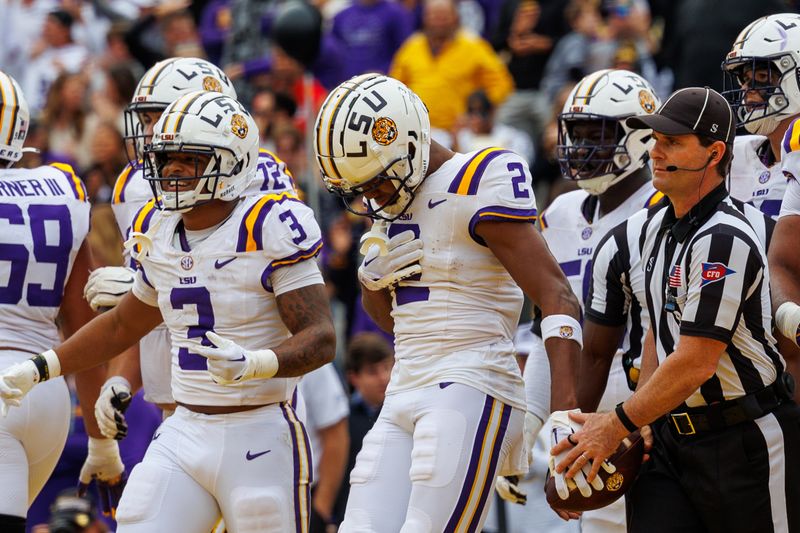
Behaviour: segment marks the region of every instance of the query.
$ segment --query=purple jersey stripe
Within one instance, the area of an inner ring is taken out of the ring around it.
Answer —
[[[275,201],[269,201],[260,211],[257,216],[252,231],[253,238],[256,244],[257,250],[263,250],[263,227],[264,221],[271,208],[275,203]]]
[[[480,162],[470,182],[467,194],[470,195],[475,195],[477,192],[481,178],[489,164],[501,154],[511,153],[509,150],[499,150],[490,153]]]
[[[180,247],[183,252],[190,252],[191,250],[188,240],[186,236],[184,225],[182,220],[178,223],[177,230],[179,241]]]
[[[496,474],[497,465],[499,458],[512,409],[510,406],[503,404],[500,425],[491,454],[491,460],[486,479],[483,480],[484,483],[477,509],[468,528],[468,533],[472,533],[476,532],[486,501],[494,486],[494,481]]]
[[[428,287],[412,286],[398,286],[395,290],[395,294],[397,305],[404,305],[409,303],[429,300],[430,290]]]
[[[150,222],[154,214],[157,210],[158,209],[153,208],[148,211],[145,216],[142,222],[141,229],[141,233],[143,233],[147,232],[149,228]]]
[[[485,242],[475,231],[477,224],[482,221],[491,220],[498,220],[512,222],[516,222],[535,223],[537,218],[537,211],[535,208],[529,209],[522,209],[499,206],[487,206],[477,211],[470,220],[468,228],[469,234],[475,242],[483,246],[487,246]]]
[[[457,193],[459,187],[470,164],[475,159],[481,156],[486,150],[482,150],[467,161],[461,168],[458,172],[448,188],[448,192],[453,193]]]
[[[495,400],[490,396],[487,395],[482,414],[478,426],[473,444],[471,456],[465,480],[458,500],[444,531],[454,531],[461,517],[465,511],[476,476],[481,457],[482,445],[484,441],[484,437],[487,431],[493,404]]]
[[[248,231],[245,222],[251,214],[254,209],[259,205],[256,203],[250,207],[242,217],[242,222],[240,226],[236,249],[237,252],[241,252],[245,251],[247,240],[248,235]]]
[[[295,529],[296,533],[303,533],[304,529],[301,520],[301,503],[299,495],[300,481],[300,454],[294,424],[289,415],[287,409],[287,404],[283,401],[280,405],[284,418],[287,423],[292,442],[293,458],[293,472],[294,470],[293,485],[298,491],[294,499]]]

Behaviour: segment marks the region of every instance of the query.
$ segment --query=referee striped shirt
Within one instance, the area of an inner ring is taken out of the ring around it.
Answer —
[[[640,357],[644,338],[649,327],[649,319],[645,298],[644,268],[642,268],[640,250],[644,240],[642,228],[649,217],[669,203],[665,199],[649,209],[643,209],[611,230],[599,243],[593,258],[592,276],[585,308],[586,319],[607,326],[626,325],[626,336],[621,347],[625,356],[634,361]],[[754,206],[731,198],[731,202],[746,216],[756,234],[760,243],[768,250],[776,221]]]
[[[763,216],[746,216],[728,196],[726,188],[723,183],[704,198],[684,217],[676,220],[672,206],[668,204],[654,212],[644,223],[640,240],[645,279],[646,308],[655,336],[659,363],[674,351],[681,335],[711,338],[727,344],[715,374],[685,401],[687,407],[701,406],[749,394],[770,385],[784,368],[784,361],[775,346],[775,340],[771,332],[772,319],[768,269],[765,249],[771,235],[771,226]]]

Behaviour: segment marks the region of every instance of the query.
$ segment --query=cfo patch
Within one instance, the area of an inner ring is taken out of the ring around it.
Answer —
[[[702,263],[701,283],[701,287],[706,285],[723,279],[727,276],[736,272],[726,266],[723,263],[716,262],[712,263]]]

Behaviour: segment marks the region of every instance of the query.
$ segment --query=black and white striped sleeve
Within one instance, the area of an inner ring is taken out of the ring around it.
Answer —
[[[627,240],[627,220],[611,230],[600,242],[593,258],[592,277],[585,307],[586,318],[596,323],[609,326],[618,326],[626,324],[631,294],[629,283],[630,259],[629,244]]]
[[[715,339],[729,344],[736,330],[745,303],[760,286],[764,272],[764,263],[760,245],[746,233],[734,227],[722,225],[698,235],[693,241],[685,259],[687,293],[681,319],[680,331],[682,335],[695,336]]]

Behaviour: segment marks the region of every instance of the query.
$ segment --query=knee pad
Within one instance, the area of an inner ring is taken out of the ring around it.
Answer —
[[[432,521],[429,515],[421,509],[413,507],[408,507],[406,519],[399,533],[430,533],[434,531]]]
[[[451,483],[458,471],[459,463],[464,455],[464,444],[466,436],[466,420],[463,414],[454,410],[447,410],[441,409],[425,415],[415,426],[413,437],[413,446],[410,473],[411,482],[433,487],[442,487]]]
[[[116,519],[119,524],[133,523],[150,519],[159,514],[165,491],[168,485],[167,480],[168,473],[158,466],[142,462],[134,467],[125,488],[116,513]]]
[[[376,529],[372,525],[369,513],[363,509],[348,508],[343,521],[338,530],[339,533],[376,533]]]
[[[355,464],[350,476],[350,485],[367,483],[376,475],[385,439],[385,434],[374,429],[369,431],[363,440],[362,447],[357,456]]]
[[[225,520],[229,527],[237,532],[246,533],[252,532],[277,533],[296,530],[290,525],[295,518],[294,508],[286,500],[281,490],[274,488],[239,487],[231,493],[233,516],[226,516]],[[307,505],[306,511],[301,513],[300,520],[308,520]],[[305,529],[296,527],[298,531]]]
[[[25,533],[26,527],[26,518],[12,515],[0,514],[0,531],[10,533]]]

